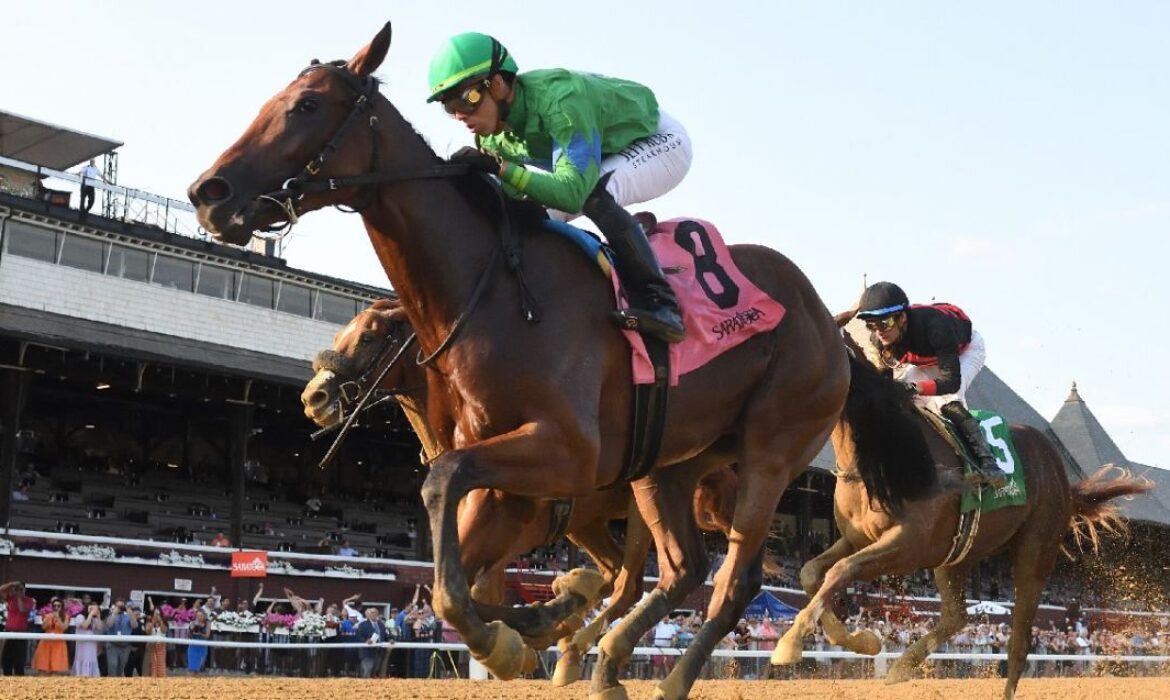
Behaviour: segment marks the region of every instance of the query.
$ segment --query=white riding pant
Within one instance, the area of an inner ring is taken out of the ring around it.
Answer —
[[[622,207],[652,200],[668,192],[678,185],[689,171],[693,157],[691,140],[685,128],[667,113],[660,111],[658,130],[654,135],[636,140],[620,152],[604,157],[600,166],[601,175],[612,172],[606,189]],[[549,217],[563,221],[568,221],[578,217],[580,213],[571,214],[550,208]]]
[[[960,353],[959,358],[961,375],[959,388],[955,393],[935,396],[915,396],[914,400],[917,405],[941,416],[941,407],[956,400],[966,406],[966,394],[973,380],[984,367],[986,358],[986,350],[983,338],[977,331],[972,330],[972,338],[967,348]],[[910,365],[901,365],[894,370],[894,378],[900,381],[914,382],[928,380],[937,380],[939,376],[939,368],[935,365],[928,366]]]

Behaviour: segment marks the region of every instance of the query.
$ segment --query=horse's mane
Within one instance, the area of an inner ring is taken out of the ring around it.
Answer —
[[[893,380],[881,374],[866,361],[850,356],[851,384],[842,419],[850,427],[855,448],[857,469],[870,499],[893,517],[902,516],[905,502],[925,498],[937,492],[939,481],[936,467],[924,436],[921,422],[906,390]]]
[[[500,211],[500,185],[477,173],[470,173],[466,175],[451,178],[452,182],[468,202],[478,211],[484,214],[494,223],[498,223],[504,212]],[[537,225],[540,220],[548,218],[545,209],[538,204],[527,200],[518,200],[505,195],[502,199],[505,203],[507,217],[523,230]],[[405,117],[388,97],[380,92],[376,93],[383,99],[406,128],[436,161],[443,160],[436,152],[429,142]],[[370,76],[379,87],[384,84],[380,79]]]
[[[486,177],[473,173],[453,179],[453,183],[472,207],[486,216],[494,223],[498,223],[504,214],[519,230],[528,230],[538,225],[541,220],[548,218],[546,210],[540,205],[530,200],[516,199],[500,192],[500,185]],[[506,211],[501,212],[500,205],[502,201]]]

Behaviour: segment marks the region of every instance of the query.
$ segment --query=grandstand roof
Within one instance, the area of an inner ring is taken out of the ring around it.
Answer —
[[[1170,525],[1170,472],[1135,463],[1128,460],[1083,400],[1074,382],[1063,405],[1052,421],[1052,427],[1058,437],[1086,473],[1092,473],[1102,466],[1112,464],[1130,469],[1135,475],[1144,476],[1154,482],[1155,490],[1149,494],[1135,497],[1123,503],[1122,509],[1130,519]]]
[[[1070,392],[1063,405],[1052,421],[1053,428],[1084,469],[1088,471],[1093,471],[1100,466],[1111,463],[1126,467],[1130,463],[1087,406],[1080,396],[1074,382]]]
[[[1164,525],[1170,525],[1170,472],[1160,469],[1138,464],[1132,463],[1128,465],[1135,475],[1147,478],[1154,483],[1155,487],[1151,493],[1137,496],[1120,502],[1122,511],[1130,520],[1143,521]]]
[[[123,143],[15,114],[10,112],[0,111],[0,156],[11,158],[53,169],[64,171],[97,156],[110,152],[123,145]]]

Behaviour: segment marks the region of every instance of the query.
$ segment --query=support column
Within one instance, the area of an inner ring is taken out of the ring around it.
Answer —
[[[0,411],[0,422],[2,429],[0,436],[0,526],[7,529],[10,525],[12,494],[17,464],[17,435],[28,392],[30,372],[17,368],[3,368],[0,380],[3,384]]]
[[[230,414],[232,421],[230,460],[231,487],[230,538],[233,547],[240,548],[244,547],[242,526],[245,495],[245,465],[248,443],[252,433],[253,417],[253,404],[249,402],[232,402]]]
[[[805,562],[811,559],[810,542],[812,531],[811,523],[812,517],[812,499],[811,480],[806,472],[801,485],[797,488],[798,498],[797,527],[797,539],[799,550],[799,561]]]

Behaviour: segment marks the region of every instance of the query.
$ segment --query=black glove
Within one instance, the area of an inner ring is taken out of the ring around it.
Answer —
[[[899,382],[909,395],[913,396],[918,394],[918,388],[916,382],[902,381]]]
[[[478,171],[493,175],[499,175],[500,161],[494,156],[469,146],[461,148],[449,157],[449,162],[456,163],[465,163],[474,171]]]

